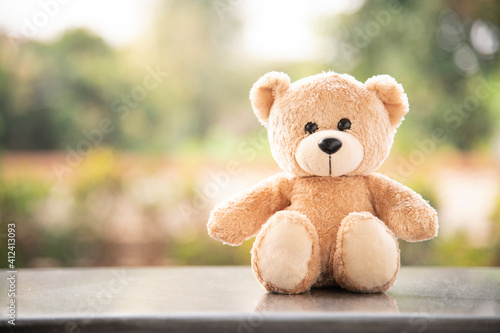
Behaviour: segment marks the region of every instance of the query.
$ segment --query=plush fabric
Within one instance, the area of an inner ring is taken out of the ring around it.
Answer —
[[[288,75],[272,71],[259,79],[251,89],[250,98],[256,116],[268,130],[272,155],[285,173],[268,178],[249,190],[216,206],[211,213],[207,227],[211,237],[231,245],[238,245],[247,239],[257,235],[252,251],[252,268],[255,276],[266,290],[286,294],[302,293],[313,287],[340,286],[351,291],[371,293],[386,291],[395,282],[399,268],[399,252],[397,237],[413,242],[429,239],[437,235],[438,223],[436,211],[419,195],[410,189],[382,175],[373,172],[388,156],[396,130],[408,110],[408,101],[402,87],[391,76],[381,75],[368,79],[364,85],[348,75],[329,72],[302,79],[291,84]],[[334,150],[327,150],[320,144],[324,139],[341,141]],[[347,118],[351,127],[345,127]]]

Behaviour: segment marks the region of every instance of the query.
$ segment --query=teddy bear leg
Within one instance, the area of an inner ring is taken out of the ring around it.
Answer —
[[[400,264],[398,240],[382,221],[368,212],[350,214],[342,220],[338,233],[334,258],[333,272],[336,280],[341,286],[351,291],[372,293],[377,292],[384,292],[392,286],[396,279]]]
[[[258,234],[252,249],[252,269],[255,276],[261,284],[267,291],[280,293],[291,294],[301,293],[309,290],[318,277],[320,270],[320,260],[318,236],[315,228],[306,216],[297,212],[289,211],[280,211],[271,217]]]

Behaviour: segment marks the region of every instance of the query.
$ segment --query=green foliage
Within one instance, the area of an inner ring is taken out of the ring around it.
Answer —
[[[459,232],[450,238],[448,238],[439,240],[434,243],[431,256],[429,256],[428,264],[446,266],[491,266],[497,264],[499,255],[498,248],[496,250],[486,246],[480,246],[474,245],[465,233]]]
[[[348,72],[362,80],[379,73],[392,74],[403,84],[409,96],[412,111],[400,131],[407,143],[422,137],[429,137],[436,128],[446,131],[446,143],[464,151],[477,148],[490,138],[500,121],[493,111],[499,107],[497,98],[491,93],[484,98],[477,95],[478,86],[487,91],[497,91],[499,65],[498,54],[485,55],[478,52],[471,38],[473,23],[483,22],[493,30],[497,29],[500,6],[495,0],[470,3],[465,13],[459,2],[399,1],[365,1],[359,11],[339,17],[326,17],[316,25],[330,47],[325,49],[326,62],[313,61],[256,63],[243,58],[233,47],[242,32],[237,7],[226,12],[222,21],[210,1],[187,2],[173,1],[158,4],[157,17],[151,24],[150,34],[127,49],[116,50],[100,37],[82,28],[70,31],[51,43],[28,42],[18,44],[18,52],[14,52],[9,38],[0,38],[0,145],[8,149],[76,149],[78,144],[87,139],[83,132],[97,128],[103,118],[111,119],[114,129],[102,136],[102,143],[115,147],[146,151],[175,151],[186,142],[197,143],[202,148],[214,127],[230,128],[229,136],[240,138],[260,127],[249,110],[248,90],[257,77],[269,70],[284,70],[296,79],[324,70]],[[167,75],[154,89],[147,90],[144,98],[134,99],[134,92],[139,91],[149,70],[159,69]],[[477,72],[464,73],[457,66],[457,56],[454,49],[464,47],[477,64]],[[408,149],[406,145],[398,143],[395,148]]]
[[[419,242],[415,243],[407,242],[399,238],[400,255],[401,265],[429,265],[431,258],[434,254],[432,243],[433,244],[439,240],[435,239],[429,241],[423,242]]]
[[[492,231],[492,237],[494,240],[493,246],[491,247],[491,251],[494,255],[493,265],[500,266],[500,183],[495,206],[491,217]]]
[[[424,137],[430,137],[435,129],[442,129],[446,134],[445,142],[461,150],[473,150],[490,138],[495,129],[500,126],[494,112],[498,105],[492,106],[490,102],[496,94],[498,82],[490,75],[499,71],[499,52],[488,55],[481,54],[475,46],[471,38],[473,24],[489,24],[492,30],[498,29],[498,17],[500,17],[500,3],[492,1],[485,1],[470,3],[466,13],[458,1],[399,1],[368,1],[356,12],[345,16],[340,20],[325,20],[325,34],[333,38],[334,54],[330,63],[335,71],[347,71],[361,80],[380,73],[386,73],[395,77],[404,87],[409,97],[411,109],[404,126],[400,129],[404,137],[413,137],[412,141]],[[468,64],[471,69],[468,73],[461,68]],[[460,56],[467,54],[466,61]],[[483,94],[477,94],[477,89],[481,90]]]
[[[421,243],[410,243],[400,240],[401,258],[402,264],[413,265],[420,265],[459,266],[500,266],[500,190],[491,217],[491,230],[489,242],[491,244],[481,245],[475,244],[465,232],[459,232],[449,237],[438,237],[430,241]]]
[[[250,252],[254,239],[248,240],[238,247],[230,247],[207,237],[206,234],[197,234],[175,238],[167,245],[167,257],[171,258],[175,264],[190,265],[250,265]]]
[[[39,235],[40,226],[31,218],[37,206],[48,194],[48,187],[46,183],[39,180],[26,178],[21,180],[17,179],[11,180],[0,177],[0,245],[0,254],[1,258],[7,258],[7,236],[8,224],[15,223],[16,257],[16,267],[22,267],[33,255],[33,250],[32,246]],[[0,261],[0,268],[6,268],[8,263],[6,259]]]
[[[497,197],[493,212],[491,216],[491,220],[493,225],[497,228],[496,232],[500,232],[500,184]]]
[[[32,207],[43,198],[47,196],[48,190],[47,184],[36,180],[24,179],[9,180],[0,178],[0,220],[4,221],[28,216],[32,211]]]

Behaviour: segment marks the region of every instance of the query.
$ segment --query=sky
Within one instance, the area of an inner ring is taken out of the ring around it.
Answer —
[[[143,34],[155,13],[155,6],[159,0],[24,0],[20,1],[0,0],[0,29],[15,37],[48,40],[58,37],[68,28],[85,27],[100,35],[114,47],[123,47]],[[243,37],[245,50],[253,57],[269,59],[305,59],[313,56],[319,42],[314,33],[313,22],[320,15],[352,11],[360,7],[361,1],[301,0],[214,0],[214,11],[217,3],[240,12],[244,24]],[[116,21],[110,13],[115,13]],[[278,16],[277,13],[286,13]]]
[[[0,0],[0,28],[13,36],[44,40],[50,40],[62,34],[66,29],[74,27],[86,27],[100,35],[111,44],[115,46],[121,46],[131,41],[142,33],[153,13],[152,9],[157,0],[79,0],[23,0],[19,1],[5,0]],[[120,14],[119,22],[124,22],[128,24],[116,24],[110,13]]]
[[[301,59],[314,57],[320,41],[314,31],[314,20],[324,15],[329,15],[356,10],[363,3],[359,1],[339,1],[325,0],[301,1],[279,0],[253,0],[251,1],[243,1],[244,40],[249,52],[255,57],[260,58],[280,59],[289,58]]]

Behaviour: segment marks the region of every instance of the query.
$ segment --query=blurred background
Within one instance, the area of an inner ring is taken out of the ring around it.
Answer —
[[[467,1],[317,1],[251,0],[170,1],[96,0],[80,1],[44,0],[15,2],[0,0],[0,244],[0,258],[7,258],[7,223],[16,223],[16,258],[18,267],[129,265],[249,264],[252,239],[240,247],[227,247],[207,237],[205,225],[213,205],[279,171],[271,156],[265,132],[253,115],[248,98],[249,88],[261,75],[272,70],[285,71],[295,80],[323,71],[349,72],[362,82],[376,74],[389,73],[404,85],[410,101],[410,112],[397,134],[392,153],[380,171],[420,192],[440,213],[440,236],[430,242],[401,244],[403,264],[500,266],[500,73],[499,50],[500,2],[493,0]],[[0,267],[6,267],[8,261],[0,260]]]

